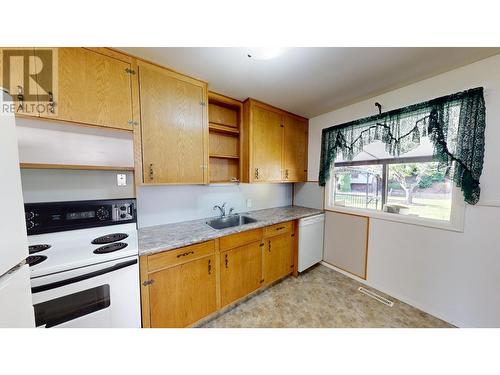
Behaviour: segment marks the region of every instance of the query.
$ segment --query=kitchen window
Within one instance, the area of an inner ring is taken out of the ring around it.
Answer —
[[[336,167],[333,175],[335,179],[334,194],[334,200],[335,204],[340,206],[380,210],[382,209],[382,182],[383,168],[382,164],[368,165],[359,164],[348,165]]]
[[[325,190],[325,208],[399,221],[453,230],[462,231],[465,202],[473,206],[480,201],[480,181],[484,157],[486,113],[482,86],[384,112],[380,111],[380,103],[378,114],[336,125],[322,129],[318,182],[320,186],[328,186]],[[347,182],[348,178],[357,181],[356,173],[365,174],[365,182]],[[436,160],[449,169],[446,173],[437,168]],[[381,175],[375,170],[375,166],[382,169]],[[359,195],[364,188],[364,201]],[[446,179],[449,175],[454,184]],[[380,185],[381,193],[376,189]]]
[[[355,213],[390,220],[454,230],[461,231],[463,227],[462,220],[464,205],[462,196],[448,177],[445,170],[430,156],[420,156],[414,157],[361,160],[349,162],[341,161],[334,164],[333,171],[326,190],[326,207],[336,211]]]

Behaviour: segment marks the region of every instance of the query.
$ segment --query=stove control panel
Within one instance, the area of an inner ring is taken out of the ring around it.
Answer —
[[[28,235],[96,227],[110,225],[136,222],[136,204],[135,199],[120,199],[118,200],[73,201],[69,202],[35,203],[25,204],[25,210],[26,226]]]
[[[112,213],[114,222],[115,221],[120,221],[129,220],[133,218],[133,206],[130,204],[125,203],[123,204],[116,204],[112,206],[113,210]]]

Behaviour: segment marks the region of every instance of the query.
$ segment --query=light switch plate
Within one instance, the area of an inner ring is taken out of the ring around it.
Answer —
[[[246,207],[248,208],[252,208],[252,199],[248,198],[246,201]]]
[[[126,178],[126,174],[117,174],[117,185],[120,186],[126,186],[127,184]]]

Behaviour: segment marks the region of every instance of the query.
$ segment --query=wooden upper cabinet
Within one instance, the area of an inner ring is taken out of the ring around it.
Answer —
[[[144,184],[201,184],[208,183],[208,135],[207,84],[171,71],[146,63],[139,62],[139,82],[142,137],[143,179]]]
[[[306,181],[307,147],[307,138],[308,120],[271,106],[252,99],[247,99],[244,103],[244,121],[241,134],[242,148],[242,182],[293,182]]]
[[[296,182],[307,181],[307,161],[308,139],[308,122],[306,120],[291,116],[284,116],[284,152],[283,156],[284,160],[283,179],[285,181]]]
[[[54,81],[55,85],[52,93],[42,93],[52,95],[55,103],[53,112],[44,112],[40,116],[59,120],[127,130],[133,130],[133,122],[131,82],[132,67],[127,56],[103,49],[100,51],[83,48],[54,48],[54,54],[57,68]],[[39,75],[38,80],[51,79],[45,75],[51,70],[43,69]],[[35,55],[42,53],[44,49],[35,49]]]
[[[192,261],[156,272],[150,274],[149,276],[153,281],[149,288],[149,298],[150,326],[154,328],[165,327],[187,327],[217,310],[216,283],[216,271],[215,256],[212,255],[201,259]]]
[[[262,258],[260,240],[246,245],[222,252],[220,256],[221,284],[221,305],[225,306],[247,295],[260,287],[262,274]]]
[[[255,105],[251,110],[252,124],[252,150],[253,182],[278,182],[282,180],[281,173],[282,173],[281,166],[283,135],[282,116],[281,114]]]
[[[9,92],[13,100],[15,113],[17,115],[34,116],[38,117],[39,115],[37,108],[38,101],[37,96],[38,92],[38,88],[36,80],[37,66],[34,55],[34,48],[28,47],[26,48],[0,48],[0,86]]]

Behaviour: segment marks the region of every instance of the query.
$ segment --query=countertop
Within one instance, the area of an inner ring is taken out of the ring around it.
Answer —
[[[209,218],[168,224],[142,228],[138,230],[139,240],[139,255],[149,255],[160,252],[166,251],[185,246],[253,229],[264,227],[282,222],[294,220],[322,213],[323,210],[309,208],[298,206],[286,206],[253,211],[240,214],[256,219],[257,222],[220,230],[216,230],[207,225],[206,221],[214,217]]]

